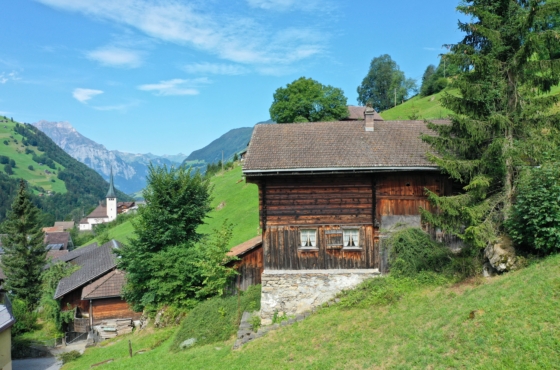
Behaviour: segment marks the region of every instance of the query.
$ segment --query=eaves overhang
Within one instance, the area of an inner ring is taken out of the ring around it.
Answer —
[[[247,176],[287,175],[310,174],[333,174],[356,173],[369,173],[386,172],[409,171],[441,171],[440,167],[434,166],[375,166],[373,167],[341,167],[319,168],[299,168],[277,169],[273,169],[243,170],[243,174]]]

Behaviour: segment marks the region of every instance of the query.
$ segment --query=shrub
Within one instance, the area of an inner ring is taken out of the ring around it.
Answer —
[[[443,245],[432,240],[428,234],[417,228],[406,228],[393,234],[387,241],[389,249],[389,257],[392,274],[407,276],[411,276],[423,271],[442,272],[449,261],[451,253],[449,249]]]
[[[509,218],[506,222],[507,231],[519,248],[530,252],[547,253],[560,251],[560,170],[556,164],[549,164],[527,170],[520,178],[517,188],[516,199]]]
[[[182,322],[172,345],[173,350],[178,350],[181,343],[187,339],[192,338],[197,338],[196,345],[203,345],[228,340],[237,330],[241,318],[241,314],[245,311],[251,312],[260,309],[260,299],[261,287],[258,285],[249,287],[246,292],[241,292],[240,296],[215,297],[197,304]]]
[[[29,170],[34,171],[34,169],[33,165],[29,165],[28,168]]]
[[[57,356],[58,359],[62,361],[63,364],[73,361],[81,357],[81,353],[80,352],[76,350],[71,350],[73,351],[66,352],[61,354]]]
[[[34,311],[30,311],[28,303],[15,297],[12,301],[13,314],[16,321],[12,328],[12,336],[17,336],[30,331],[33,331],[36,327],[37,320],[38,316]]]
[[[9,145],[9,142],[6,140],[5,140],[2,142],[6,145]]]
[[[0,156],[0,164],[9,164],[9,159],[10,161],[9,157],[1,155]]]
[[[10,164],[6,164],[4,167],[4,172],[9,175],[12,175],[13,173],[12,166]]]
[[[443,244],[432,240],[429,235],[418,228],[407,228],[394,233],[387,241],[389,249],[389,257],[391,274],[399,276],[414,276],[421,272],[428,272],[441,273],[450,277],[463,278],[474,276],[481,269],[480,251],[474,248],[464,247],[459,253],[452,253],[450,249]]]

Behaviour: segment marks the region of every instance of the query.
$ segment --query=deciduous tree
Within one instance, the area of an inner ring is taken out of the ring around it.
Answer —
[[[408,98],[411,93],[415,93],[417,89],[415,80],[406,78],[404,72],[402,72],[397,64],[387,53],[372,60],[367,74],[360,85],[357,89],[358,95],[358,102],[363,105],[370,104],[379,112],[390,108]]]
[[[348,116],[347,103],[347,99],[341,89],[330,86],[326,86],[310,78],[301,77],[285,87],[281,87],[276,90],[273,96],[273,102],[270,108],[271,119],[278,123],[307,122],[334,121],[339,120]]]
[[[127,273],[127,285],[125,289],[125,297],[137,310],[162,304],[182,304],[195,297],[202,284],[203,279],[195,264],[197,255],[195,244],[202,236],[196,231],[210,209],[210,181],[198,172],[193,174],[182,166],[177,168],[157,167],[150,166],[147,185],[143,193],[146,205],[139,208],[137,217],[132,221],[135,231],[135,237],[130,239],[129,243],[116,252],[121,256],[120,265]]]

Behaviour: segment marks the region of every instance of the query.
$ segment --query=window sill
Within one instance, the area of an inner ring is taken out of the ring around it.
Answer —
[[[300,251],[317,251],[320,249],[316,247],[301,247],[297,249]]]
[[[343,250],[341,251],[361,251],[364,249],[360,247],[345,247],[341,249]]]

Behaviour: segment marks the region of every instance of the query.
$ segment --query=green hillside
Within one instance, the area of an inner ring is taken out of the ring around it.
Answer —
[[[256,185],[246,183],[242,178],[241,165],[237,164],[233,169],[216,175],[210,180],[214,186],[212,194],[212,210],[206,219],[206,223],[199,228],[199,232],[209,234],[212,230],[220,228],[226,219],[230,222],[234,224],[233,235],[231,242],[231,246],[237,245],[258,235],[259,230],[258,211],[258,190]],[[133,234],[133,228],[131,222],[127,221],[109,230],[109,237],[120,241],[126,243],[127,239]],[[87,244],[97,240],[95,239]]]
[[[43,226],[52,225],[55,220],[68,219],[72,217],[76,220],[82,217],[83,213],[97,204],[99,200],[104,199],[109,184],[96,172],[73,158],[56,145],[50,138],[34,126],[11,121],[0,116],[0,223],[5,218],[6,212],[10,207],[18,186],[19,178],[27,181],[32,195],[33,201],[43,213],[42,222]],[[119,198],[123,200],[132,199],[121,192],[117,191]],[[6,167],[6,161],[11,162],[12,172]]]
[[[521,270],[487,280],[482,278],[457,284],[428,288],[418,288],[395,299],[390,304],[362,307],[358,304],[345,308],[341,304],[322,309],[300,323],[271,332],[235,351],[230,350],[235,340],[196,347],[177,353],[170,352],[175,328],[141,332],[112,340],[102,346],[87,349],[82,358],[64,366],[64,370],[89,368],[93,364],[110,359],[115,361],[103,365],[104,369],[340,369],[407,369],[411,368],[426,369],[542,369],[557,368],[560,361],[560,254]],[[130,338],[134,351],[145,349],[144,353],[128,358],[128,342]]]
[[[12,159],[16,162],[16,166],[13,170],[13,177],[18,178],[22,178],[27,181],[30,185],[36,187],[32,190],[37,194],[41,191],[37,188],[42,188],[46,191],[51,191],[59,193],[66,193],[67,190],[64,182],[57,178],[56,174],[60,167],[63,171],[65,167],[62,164],[55,162],[56,171],[43,164],[41,165],[33,160],[31,153],[26,154],[26,149],[33,150],[38,156],[46,154],[36,147],[23,145],[24,137],[20,134],[13,131],[17,122],[11,122],[4,118],[0,118],[0,156],[6,156]],[[0,171],[4,171],[4,165],[0,165]],[[28,167],[32,165],[33,171]],[[5,142],[9,143],[6,146]]]
[[[416,116],[420,119],[438,119],[447,118],[451,111],[442,107],[441,104],[441,97],[447,92],[452,94],[457,90],[451,90],[447,89],[433,95],[424,97],[417,95],[403,103],[385,111],[380,113],[384,120],[409,120],[411,117]],[[552,88],[550,95],[560,95],[560,86]],[[560,111],[560,103],[556,105],[555,112]]]

